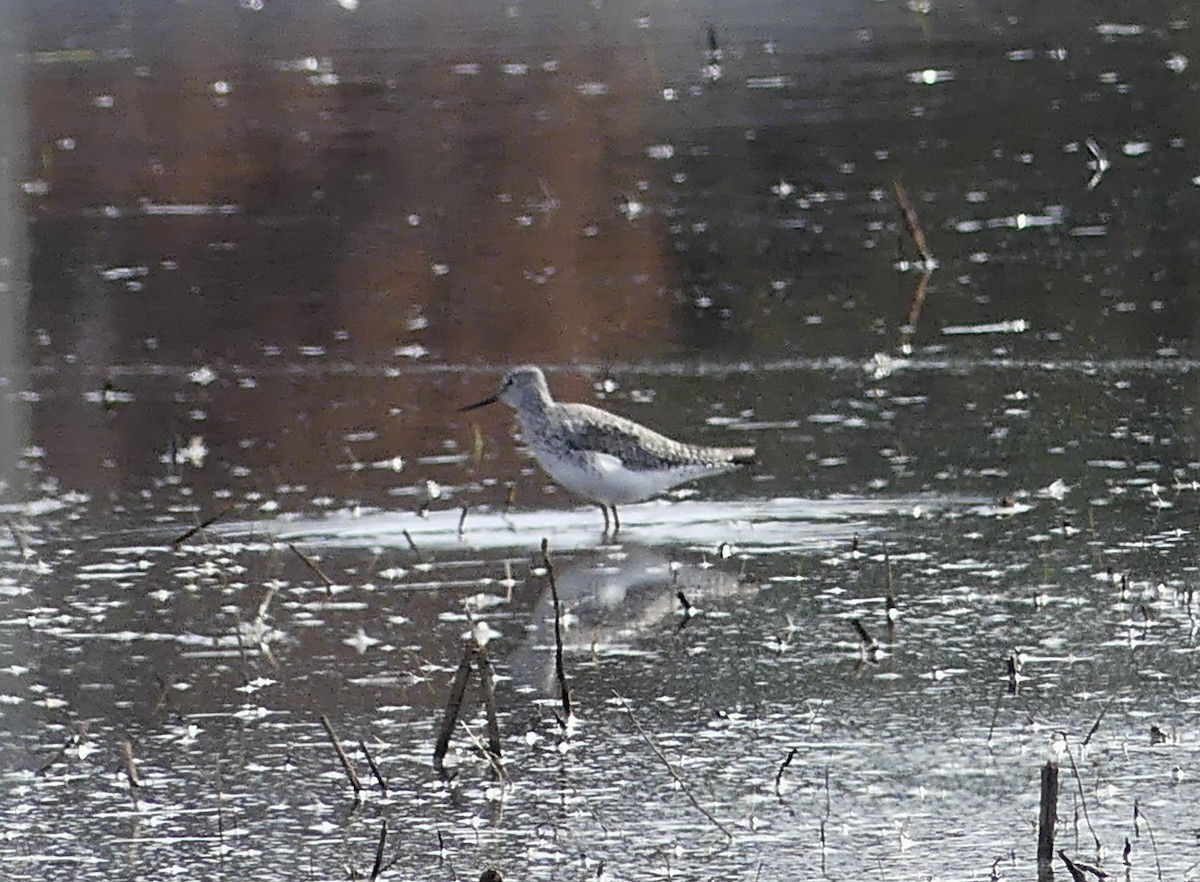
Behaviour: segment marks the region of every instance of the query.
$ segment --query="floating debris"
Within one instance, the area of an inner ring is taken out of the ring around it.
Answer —
[[[1029,323],[1024,318],[999,322],[970,325],[960,325],[944,326],[941,330],[942,335],[964,335],[1025,333],[1029,328]]]

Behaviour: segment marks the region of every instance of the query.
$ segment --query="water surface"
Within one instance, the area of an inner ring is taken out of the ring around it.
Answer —
[[[1196,233],[1195,33],[1186,9],[1091,5],[749,4],[636,5],[247,3],[43,5],[4,10],[2,211],[0,642],[5,879],[42,878],[49,863],[80,879],[370,876],[382,821],[389,824],[385,877],[471,878],[492,864],[513,878],[1033,878],[1040,767],[1054,759],[1062,772],[1058,843],[1073,859],[1131,879],[1197,877],[1197,670]],[[504,407],[459,415],[516,362],[543,364],[557,396],[599,404],[697,443],[756,445],[761,465],[622,510],[620,541],[602,541],[600,512],[552,485],[520,448]],[[485,717],[472,684],[443,778],[433,770],[432,747],[465,639],[483,639],[495,669],[505,779],[478,753]],[[553,671],[553,609],[543,539],[564,610],[564,651],[576,718],[566,730]],[[937,265],[926,279],[893,185],[905,189]],[[319,718],[327,716],[366,785],[358,806]],[[124,741],[141,778],[130,788]]]

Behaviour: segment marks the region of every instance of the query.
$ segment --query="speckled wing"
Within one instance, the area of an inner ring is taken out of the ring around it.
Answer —
[[[568,447],[578,451],[594,451],[617,457],[631,471],[667,469],[690,466],[706,466],[716,471],[753,463],[757,460],[755,450],[749,447],[729,448],[698,446],[677,441],[647,428],[633,421],[585,404],[557,404],[562,418],[563,441]]]

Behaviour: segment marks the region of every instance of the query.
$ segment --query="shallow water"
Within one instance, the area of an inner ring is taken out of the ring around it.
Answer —
[[[1129,879],[1198,878],[1197,451],[1195,33],[1187,13],[1110,4],[999,6],[703,4],[649,10],[629,5],[247,3],[95,4],[2,10],[5,194],[0,220],[4,298],[0,520],[0,838],[4,878],[42,878],[49,864],[80,879],[368,876],[384,820],[386,877],[472,878],[492,864],[513,878],[1034,878],[1039,772],[1049,758],[1061,766],[1058,844],[1074,859]],[[505,365],[539,362],[559,397],[596,403],[690,441],[757,446],[761,465],[623,509],[619,541],[604,541],[600,512],[550,485],[515,441],[508,410],[456,411],[492,391]],[[470,637],[484,640],[495,671],[505,780],[479,754],[486,721],[473,683],[442,779],[431,759],[452,676]],[[543,539],[563,607],[564,651],[576,719],[565,732],[553,669],[554,617]],[[901,180],[938,264],[925,282],[892,188]],[[366,786],[358,806],[319,718],[328,716]],[[709,25],[722,52],[720,79],[705,69]],[[360,741],[390,785],[380,793]],[[125,740],[142,784],[128,785]]]

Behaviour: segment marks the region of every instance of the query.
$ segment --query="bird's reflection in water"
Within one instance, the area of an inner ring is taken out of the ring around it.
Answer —
[[[572,559],[554,558],[554,572],[562,613],[564,651],[568,653],[612,651],[628,645],[672,613],[685,623],[690,610],[679,597],[680,591],[696,607],[716,597],[754,590],[754,585],[739,578],[734,561],[686,562],[672,558],[668,549],[631,545],[605,547]],[[509,659],[510,673],[517,684],[533,687],[550,694],[557,690],[554,675],[555,640],[553,599],[548,580],[533,612],[526,638]]]

